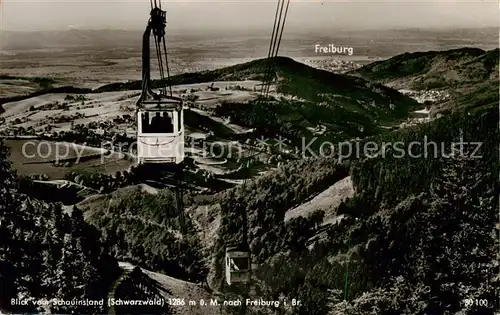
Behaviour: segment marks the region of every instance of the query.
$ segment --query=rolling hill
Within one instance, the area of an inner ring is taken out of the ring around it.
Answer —
[[[257,128],[262,136],[269,137],[283,136],[292,141],[294,146],[301,145],[302,139],[310,140],[314,138],[338,141],[377,134],[386,130],[382,127],[398,125],[419,105],[415,100],[381,84],[370,82],[361,78],[337,74],[313,68],[285,57],[277,57],[269,61],[261,59],[216,70],[194,73],[187,73],[171,77],[170,83],[176,87],[176,93],[183,97],[196,108],[209,110],[209,114],[215,117],[229,117],[233,123],[248,128]],[[86,90],[70,87],[62,87],[35,92],[31,95],[23,95],[0,99],[0,104],[4,103],[4,110],[8,111],[9,106],[18,106],[14,102],[44,94],[71,93],[80,93],[97,95],[107,93],[141,89],[141,81],[131,81],[124,83],[115,83],[106,85],[93,90]],[[238,85],[241,90],[226,91],[228,82],[260,82],[265,79],[267,74],[272,81],[271,99],[263,103],[259,97],[260,85],[249,88]],[[209,130],[214,129],[214,124],[193,112],[188,112],[186,121]],[[193,89],[193,85],[199,85],[204,83],[215,83],[216,92],[209,91],[210,87]],[[153,81],[153,87],[159,87],[167,82]],[[233,94],[232,99],[224,100],[225,94]]]
[[[278,93],[295,97],[300,100],[308,101],[328,105],[337,105],[350,111],[357,112],[372,117],[378,117],[382,119],[400,118],[405,116],[410,108],[416,105],[416,102],[394,90],[379,84],[374,84],[363,79],[333,73],[316,69],[295,61],[287,57],[276,57],[269,63],[265,59],[261,59],[216,70],[194,73],[189,73],[173,76],[170,81],[172,85],[189,84],[204,82],[225,81],[264,80],[268,70]],[[125,83],[116,83],[103,86],[94,91],[99,92],[125,90],[141,90],[141,81],[132,81]],[[157,87],[167,82],[153,81],[153,86]]]
[[[259,99],[242,103],[234,102],[222,102],[214,112],[217,117],[230,117],[236,123],[251,128],[257,128],[264,131],[267,136],[280,134],[292,139],[310,138],[318,135],[309,130],[316,128],[324,128],[323,136],[335,139],[353,138],[376,134],[384,130],[379,126],[395,124],[406,117],[413,108],[419,106],[417,102],[393,89],[355,77],[337,74],[313,68],[286,57],[276,57],[269,62],[261,59],[216,70],[196,73],[187,73],[171,77],[171,85],[181,85],[208,82],[255,80],[263,81],[269,71],[273,87],[270,94],[275,98],[263,104]],[[110,84],[100,87],[94,92],[140,89],[140,81]],[[153,86],[159,87],[166,82],[153,81]],[[259,91],[254,92],[257,97]]]
[[[498,103],[499,67],[499,49],[487,51],[475,48],[462,48],[453,50],[410,53],[401,54],[389,59],[372,63],[349,73],[351,75],[387,85],[398,89],[427,90],[433,89],[446,91],[450,93],[450,98],[436,105],[432,112],[452,111],[461,108],[491,107]]]
[[[372,63],[348,73],[349,74],[398,88],[419,89],[458,87],[466,85],[484,82],[484,81],[498,79],[498,67],[499,49],[486,51],[476,48],[463,48],[454,50],[440,51],[434,51],[410,53],[401,54],[389,59]]]

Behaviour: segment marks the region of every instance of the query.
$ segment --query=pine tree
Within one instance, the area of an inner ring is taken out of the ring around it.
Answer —
[[[0,236],[0,281],[1,285],[0,304],[5,307],[10,306],[10,299],[16,296],[19,288],[18,278],[20,271],[16,263],[21,259],[23,253],[18,241],[15,237],[16,233],[15,229],[19,220],[18,212],[21,207],[21,198],[11,190],[14,188],[15,174],[11,169],[9,161],[7,159],[9,151],[2,141],[0,141]]]
[[[436,178],[431,190],[433,196],[441,200],[443,208],[434,220],[435,232],[433,242],[428,242],[429,262],[429,274],[432,294],[437,297],[438,305],[431,302],[429,312],[443,312],[443,308],[454,309],[461,307],[457,302],[466,298],[472,294],[477,298],[495,299],[492,285],[488,285],[488,281],[493,278],[494,268],[491,263],[494,253],[490,234],[494,228],[495,216],[494,186],[495,181],[491,179],[494,175],[488,172],[488,167],[481,160],[468,158],[468,154],[462,156],[458,155],[444,162],[441,175]]]

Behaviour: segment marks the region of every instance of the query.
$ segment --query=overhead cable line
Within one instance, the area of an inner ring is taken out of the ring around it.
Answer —
[[[287,15],[289,6],[290,0],[287,0],[287,3],[285,11],[283,18],[283,21],[281,25],[281,28],[276,47],[275,52],[273,56],[273,59],[278,56],[278,53],[282,38]],[[270,81],[267,87],[267,91],[266,94],[265,99],[267,99],[269,94],[271,82]],[[273,61],[274,60],[271,60],[271,64]],[[272,68],[273,68],[272,64],[271,67]],[[282,8],[283,10],[283,5]]]
[[[276,64],[274,59],[278,56],[279,46],[280,46],[285,24],[288,12],[290,0],[286,0],[286,9],[285,6],[285,0],[279,0],[276,12],[275,21],[276,28],[273,28],[273,33],[270,45],[270,53],[267,59],[267,65],[265,74],[264,93],[264,100],[268,98],[272,81],[274,65]],[[283,9],[285,10],[283,14]]]
[[[283,16],[283,11],[285,0],[278,0],[275,14],[275,18],[268,53],[267,60],[267,66],[264,75],[264,80],[260,96],[262,97],[265,93],[266,95],[264,99],[261,98],[261,102],[266,102],[268,93],[271,81],[271,77],[272,67],[271,62],[272,58],[276,57],[278,53],[280,43],[288,11],[289,5],[290,0],[287,0],[287,3],[285,11]],[[243,232],[246,242],[248,238],[248,226],[247,211],[245,210],[243,221]],[[253,155],[255,150],[255,143],[251,145],[248,156],[250,159]],[[248,180],[247,176],[242,183],[243,190],[245,188]],[[250,165],[248,165],[247,169],[250,169]],[[249,160],[247,163],[249,164]]]

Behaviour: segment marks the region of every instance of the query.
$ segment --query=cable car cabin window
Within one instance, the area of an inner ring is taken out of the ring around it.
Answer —
[[[232,258],[230,262],[231,264],[231,271],[245,271],[249,269],[249,259],[247,258]]]
[[[172,112],[144,112],[142,115],[142,133],[174,133],[174,121]]]

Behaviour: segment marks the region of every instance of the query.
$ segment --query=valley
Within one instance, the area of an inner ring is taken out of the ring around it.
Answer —
[[[470,292],[483,299],[494,299],[495,263],[479,275],[467,264],[472,261],[486,262],[493,256],[498,237],[492,243],[489,228],[493,229],[498,152],[493,149],[498,140],[498,109],[491,104],[498,99],[498,51],[458,49],[448,51],[405,54],[363,65],[340,65],[332,72],[311,67],[290,58],[276,57],[272,64],[273,81],[269,99],[263,100],[259,93],[267,64],[261,58],[219,69],[176,74],[171,78],[173,93],[185,101],[187,181],[184,210],[178,214],[171,182],[165,179],[145,181],[135,173],[135,103],[140,92],[140,80],[68,87],[63,82],[15,77],[0,78],[2,86],[0,134],[3,138],[0,174],[14,183],[18,194],[11,197],[29,208],[33,197],[36,211],[23,217],[19,224],[32,225],[41,233],[53,228],[58,232],[40,240],[30,233],[33,243],[53,242],[62,250],[38,258],[49,279],[66,280],[49,269],[62,270],[56,259],[84,267],[79,286],[90,287],[90,275],[107,274],[100,283],[118,297],[121,287],[147,287],[150,294],[166,298],[204,299],[271,298],[299,298],[304,305],[282,311],[288,314],[361,314],[381,308],[396,313],[428,313],[437,314],[482,311],[486,308],[456,304]],[[419,159],[361,155],[340,161],[336,154],[314,157],[302,145],[316,139],[310,151],[319,154],[325,141],[350,143],[416,141],[425,136],[449,145],[462,134],[469,142],[483,141],[482,159],[449,158]],[[248,221],[248,241],[252,256],[254,281],[247,292],[228,286],[224,280],[224,257],[226,244],[243,241],[242,222],[244,215]],[[166,314],[200,314],[225,313],[272,314],[269,309],[221,307],[217,309],[171,307]],[[46,284],[47,292],[70,297],[74,291],[60,292],[55,289],[60,282]],[[37,225],[35,213],[43,214],[45,224]],[[153,81],[154,89],[166,82]],[[435,252],[443,253],[436,262]],[[469,243],[474,238],[481,246]],[[43,201],[51,206],[38,206]]]

